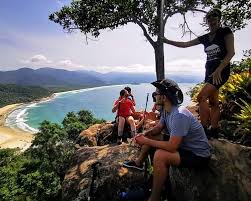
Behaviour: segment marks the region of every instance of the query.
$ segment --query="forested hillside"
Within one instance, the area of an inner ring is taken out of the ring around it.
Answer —
[[[11,84],[7,84],[7,85],[0,84],[0,107],[2,107],[9,104],[19,103],[24,102],[28,102],[36,100],[52,95],[52,92],[48,90],[41,87],[33,86],[19,86]]]

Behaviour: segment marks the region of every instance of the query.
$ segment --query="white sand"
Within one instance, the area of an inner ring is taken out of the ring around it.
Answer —
[[[15,129],[4,126],[5,121],[8,114],[14,110],[16,110],[14,109],[20,105],[21,104],[11,104],[13,105],[8,105],[2,108],[0,108],[0,148],[19,148],[22,150],[24,150],[28,148],[31,144],[32,139],[34,138],[34,134],[18,129]]]

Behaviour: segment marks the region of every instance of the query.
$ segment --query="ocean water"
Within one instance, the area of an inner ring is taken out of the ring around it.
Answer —
[[[12,127],[16,128],[17,127],[30,132],[36,132],[39,127],[40,123],[45,120],[60,124],[68,112],[72,111],[77,112],[83,109],[91,111],[96,118],[102,118],[106,120],[111,121],[115,119],[115,115],[111,110],[114,102],[119,96],[120,90],[127,86],[131,87],[134,97],[136,101],[136,110],[144,110],[146,103],[147,95],[149,92],[149,97],[147,105],[147,111],[150,111],[153,105],[151,94],[156,89],[150,84],[144,84],[134,85],[128,84],[130,85],[122,85],[106,86],[59,93],[51,100],[38,103],[27,104],[17,109],[10,114],[6,120],[6,125]],[[191,100],[189,96],[185,93],[197,84],[193,83],[180,83],[179,85],[182,90],[184,94],[184,101],[182,105],[187,106]]]

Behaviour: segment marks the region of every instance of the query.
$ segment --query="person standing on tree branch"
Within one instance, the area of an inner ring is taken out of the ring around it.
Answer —
[[[206,15],[206,21],[209,28],[209,33],[208,33],[188,42],[181,42],[173,41],[169,40],[164,37],[163,42],[174,46],[184,48],[200,44],[204,44],[204,50],[207,55],[207,60],[205,66],[206,70],[205,77],[205,85],[201,90],[197,98],[199,105],[199,111],[201,122],[209,139],[211,137],[218,138],[219,126],[220,113],[219,104],[219,88],[226,83],[230,75],[230,61],[235,54],[234,45],[234,35],[229,27],[221,27],[220,19],[222,15],[220,9],[211,9]],[[211,129],[209,129],[210,123],[211,125]],[[210,104],[211,108],[208,108]]]

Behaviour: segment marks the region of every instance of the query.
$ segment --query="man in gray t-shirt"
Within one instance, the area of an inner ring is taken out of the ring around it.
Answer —
[[[209,144],[203,128],[199,121],[198,121],[188,109],[182,106],[173,106],[170,112],[163,111],[160,121],[161,124],[166,125],[168,131],[170,135],[170,137],[175,136],[183,137],[178,149],[183,149],[189,151],[198,156],[204,157],[208,157],[211,155],[210,150],[210,146]]]
[[[126,161],[123,165],[130,168],[143,169],[143,163],[149,152],[150,148],[156,148],[153,164],[154,170],[152,194],[148,201],[155,201],[160,200],[160,198],[162,187],[168,175],[168,169],[171,165],[185,167],[200,167],[205,166],[208,164],[211,154],[211,148],[209,144],[203,128],[199,121],[195,118],[189,110],[179,105],[183,102],[183,95],[178,85],[174,81],[167,79],[158,81],[152,83],[156,88],[155,94],[156,104],[162,107],[161,118],[158,124],[150,130],[136,136],[135,141],[142,146],[141,149],[140,154],[136,160],[132,161]],[[161,135],[161,129],[166,128],[170,136],[168,141],[163,140],[163,135]]]

